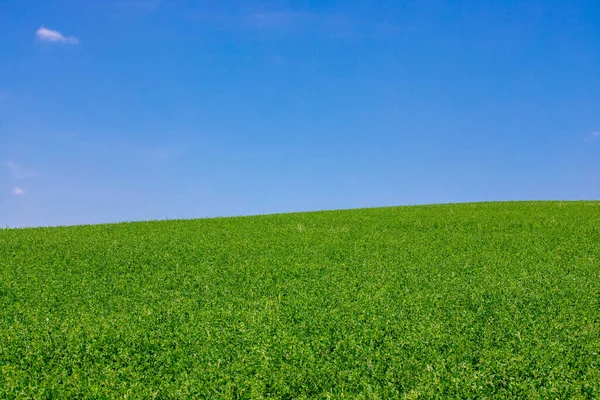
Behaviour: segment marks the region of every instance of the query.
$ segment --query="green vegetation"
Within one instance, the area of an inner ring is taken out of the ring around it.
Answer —
[[[517,202],[383,208],[216,219],[130,223],[74,227],[0,230],[0,398],[152,397],[253,398],[600,398],[600,202]]]

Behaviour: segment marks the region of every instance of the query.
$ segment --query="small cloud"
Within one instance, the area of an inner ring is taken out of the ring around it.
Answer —
[[[0,164],[5,166],[9,170],[11,174],[14,179],[21,179],[34,178],[39,176],[37,172],[31,169],[26,168],[12,161],[8,161]]]
[[[14,187],[12,190],[12,194],[16,196],[22,196],[26,193],[25,192],[22,188],[18,187]]]
[[[600,131],[595,132],[591,133],[591,135],[589,135],[593,138],[600,138]]]
[[[71,36],[66,37],[57,31],[48,29],[44,27],[40,27],[36,32],[36,36],[39,40],[43,41],[52,42],[57,42],[71,44],[78,44],[79,40],[75,37]]]

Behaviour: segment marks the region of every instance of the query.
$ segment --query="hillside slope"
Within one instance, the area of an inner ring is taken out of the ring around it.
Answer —
[[[512,202],[382,208],[215,219],[148,222],[57,228],[0,230],[0,397],[110,397],[315,398],[378,398],[523,397],[600,398],[600,202]]]

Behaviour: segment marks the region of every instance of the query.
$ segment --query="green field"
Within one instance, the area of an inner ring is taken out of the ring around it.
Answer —
[[[245,217],[132,223],[73,227],[0,230],[0,398],[190,398],[600,398],[600,202],[508,202],[364,209]]]

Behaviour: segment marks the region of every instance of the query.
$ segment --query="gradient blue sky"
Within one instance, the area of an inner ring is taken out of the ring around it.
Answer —
[[[260,1],[60,0],[55,1],[0,0],[0,226],[60,225],[147,219],[186,218],[393,205],[493,200],[600,199],[600,1],[588,1]]]

